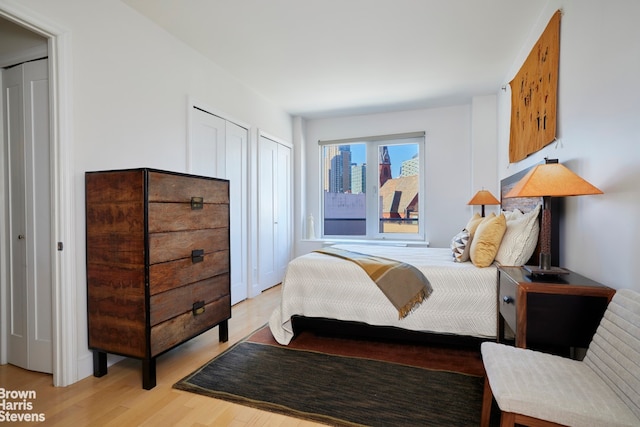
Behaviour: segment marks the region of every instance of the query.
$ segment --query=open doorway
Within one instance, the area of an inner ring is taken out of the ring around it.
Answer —
[[[52,374],[53,367],[52,316],[52,257],[50,169],[50,132],[47,39],[6,20],[1,20],[0,25],[0,38],[4,41],[0,52],[2,84],[3,163],[4,229],[7,237],[4,241],[4,252],[7,258],[5,301],[6,312],[7,362],[25,369]]]
[[[48,301],[43,301],[50,309],[41,316],[41,325],[46,321],[50,326],[50,337],[43,333],[38,337],[50,340],[50,362],[54,386],[69,385],[78,379],[77,349],[75,345],[76,327],[76,285],[73,270],[75,259],[73,245],[65,247],[64,243],[72,241],[73,208],[70,203],[72,183],[68,166],[70,157],[69,123],[66,75],[68,74],[69,34],[19,6],[1,5],[0,10],[0,31],[14,29],[13,36],[0,36],[0,52],[4,52],[3,58],[14,56],[9,62],[30,62],[37,57],[42,57],[42,41],[44,41],[46,61],[45,71],[48,87],[43,90],[41,81],[35,85],[48,94],[48,122],[40,132],[46,133],[49,139],[47,153],[37,153],[33,156],[50,167],[37,179],[49,191],[48,200],[44,202],[47,213],[45,220],[48,230],[40,225],[38,229],[47,238],[45,248],[34,245],[40,256],[48,259],[50,275],[47,284]],[[8,242],[23,240],[33,236],[14,232],[9,225],[18,214],[10,212],[11,196],[9,188],[14,177],[10,180],[8,176],[9,155],[6,126],[2,123],[2,150],[0,156],[0,196],[4,208],[0,213],[0,322],[0,363],[7,363],[9,356],[9,333],[15,332],[9,327],[14,315],[9,309],[11,280],[15,270],[20,270],[19,265],[13,264],[16,250]],[[33,180],[35,175],[21,172],[20,176]],[[32,258],[31,266],[27,265],[26,271],[34,270]],[[26,197],[41,197],[30,192]],[[36,41],[30,47],[21,44]],[[28,311],[24,303],[19,310]],[[29,259],[34,253],[27,253],[25,259]],[[11,66],[5,63],[1,67]],[[5,117],[3,105],[2,117]],[[39,169],[38,165],[31,169]]]

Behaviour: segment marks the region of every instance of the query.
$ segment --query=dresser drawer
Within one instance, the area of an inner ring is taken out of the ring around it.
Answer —
[[[151,328],[151,356],[153,357],[194,336],[231,317],[230,296],[226,296],[205,305],[205,311],[198,315],[195,315],[191,312],[185,313],[152,327]]]
[[[504,274],[500,272],[499,303],[499,307],[500,313],[509,327],[510,327],[514,333],[516,330],[516,314],[517,292],[517,285]]]
[[[149,221],[148,228],[149,233],[189,230],[212,228],[223,228],[228,227],[229,219],[228,205],[205,204],[202,209],[192,209],[190,203],[149,203],[148,208]]]
[[[175,232],[154,233],[149,235],[149,262],[151,264],[192,257],[193,251],[202,250],[206,254],[229,249],[229,232],[227,228],[221,229],[214,229],[194,230]]]
[[[191,258],[182,259],[163,263],[155,264],[149,266],[149,287],[150,295],[154,295],[159,293],[191,283],[197,282],[205,279],[211,277],[229,272],[229,250],[210,253],[205,253],[202,261],[194,263]]]
[[[229,274],[222,274],[217,276],[151,296],[150,301],[150,323],[152,326],[181,314],[192,311],[194,303],[203,302],[207,304],[230,294],[229,284]]]
[[[169,202],[190,203],[193,197],[202,198],[204,204],[229,204],[228,184],[224,181],[204,179],[197,177],[154,172],[149,172],[148,195],[149,202]]]

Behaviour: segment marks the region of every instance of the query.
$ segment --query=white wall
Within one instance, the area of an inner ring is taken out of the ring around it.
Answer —
[[[617,0],[605,2],[595,0],[575,1],[550,0],[548,6],[519,58],[514,58],[513,68],[505,76],[505,83],[511,80],[555,11],[561,8],[564,12],[561,19],[558,115],[558,140],[532,156],[516,164],[508,165],[508,151],[510,104],[510,92],[499,92],[499,158],[500,176],[504,177],[541,161],[544,157],[557,158],[575,172],[603,191],[605,195],[572,197],[565,199],[564,225],[561,236],[560,260],[563,266],[614,288],[632,288],[640,291],[640,264],[636,259],[640,237],[640,99],[640,28],[636,22],[640,14],[640,2],[633,0]]]
[[[138,167],[150,167],[187,173],[187,107],[189,96],[251,126],[251,146],[254,151],[258,128],[286,141],[292,141],[292,120],[290,116],[241,84],[219,67],[179,41],[118,0],[85,1],[81,0],[24,0],[19,3],[10,2],[11,8],[24,10],[26,15],[36,16],[68,31],[71,36],[69,81],[71,88],[71,124],[71,139],[74,211],[75,222],[68,224],[75,241],[65,242],[65,246],[74,245],[76,256],[76,283],[64,286],[75,286],[77,305],[77,380],[92,374],[92,360],[87,347],[86,306],[84,171]],[[255,201],[255,152],[251,154],[253,191]],[[252,212],[256,216],[255,203]]]
[[[484,189],[489,190],[499,201],[500,197],[498,180],[497,135],[497,99],[496,95],[477,96],[472,99],[471,139],[471,182],[472,196],[479,190]],[[485,213],[499,212],[499,206],[485,206]]]
[[[305,177],[307,183],[300,192],[301,214],[296,217],[300,219],[312,214],[316,220],[316,236],[320,235],[321,190],[320,177],[320,152],[317,141],[418,131],[426,132],[425,212],[421,212],[421,220],[426,221],[427,239],[432,247],[448,247],[453,236],[465,226],[473,210],[465,204],[482,185],[493,192],[497,189],[495,159],[496,100],[494,95],[464,105],[389,113],[308,120],[305,124],[303,141],[306,154],[303,164],[297,166],[296,175]],[[487,169],[478,165],[472,179],[473,161],[483,162],[485,154],[473,153],[472,146],[473,136],[484,141],[490,148],[488,152],[492,167]],[[477,136],[472,134],[472,117],[475,113],[489,121],[489,125],[476,125]],[[311,249],[311,244],[297,240],[297,256]],[[486,143],[487,133],[495,136]],[[301,231],[304,227],[304,223],[296,225]]]

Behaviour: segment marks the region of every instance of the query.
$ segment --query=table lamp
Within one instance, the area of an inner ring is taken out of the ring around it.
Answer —
[[[603,194],[603,192],[586,181],[558,162],[558,159],[545,159],[545,164],[536,165],[503,197],[507,198],[522,197],[543,197],[542,220],[540,234],[540,245],[539,266],[523,266],[526,270],[533,274],[543,274],[555,275],[569,273],[566,269],[551,266],[551,221],[550,198],[582,195]]]
[[[481,205],[481,216],[484,217],[485,215],[485,205],[499,205],[500,203],[489,191],[482,189],[476,193],[472,199],[468,203],[468,205]]]

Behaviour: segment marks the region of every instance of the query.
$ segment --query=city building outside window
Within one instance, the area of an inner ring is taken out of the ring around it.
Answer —
[[[395,240],[424,238],[424,226],[420,222],[420,212],[423,211],[422,200],[419,196],[424,187],[422,176],[424,160],[421,156],[424,151],[424,132],[417,133],[372,137],[333,141],[320,141],[322,168],[322,233],[324,237],[351,239],[384,239]]]

